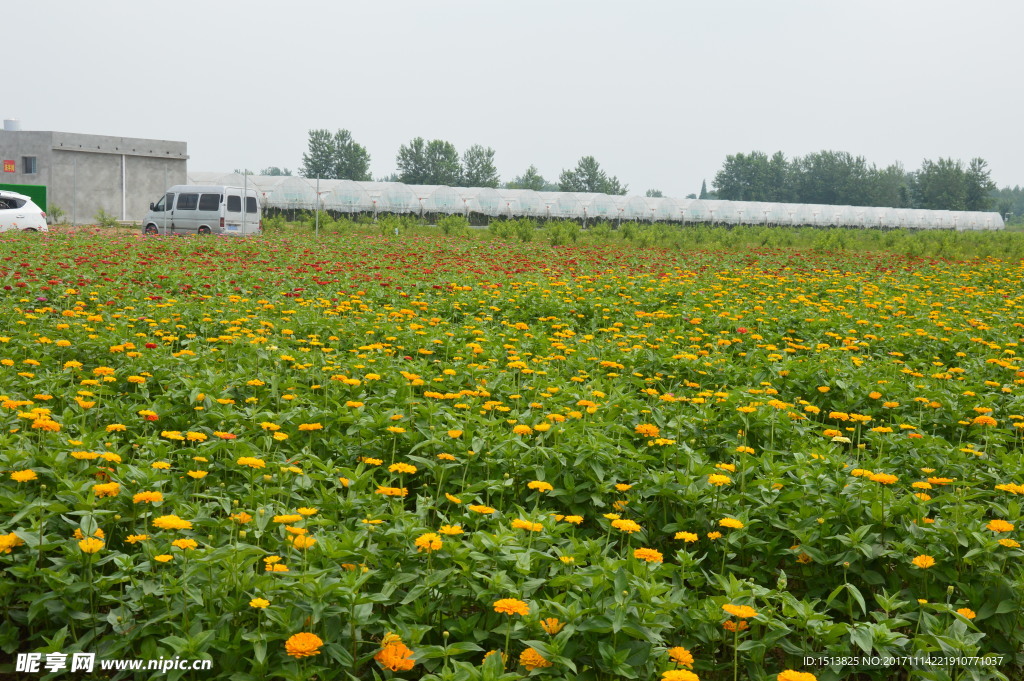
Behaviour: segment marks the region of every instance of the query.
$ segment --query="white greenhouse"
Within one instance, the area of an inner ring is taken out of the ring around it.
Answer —
[[[290,176],[258,176],[194,171],[187,174],[189,183],[206,185],[253,186],[262,194],[264,207],[274,210],[297,211],[321,209],[344,214],[410,214],[424,217],[450,214],[496,218],[570,219],[591,222],[647,221],[692,224],[843,227],[889,229],[1001,230],[1005,227],[1002,216],[995,212],[955,211],[852,206],[619,196],[595,193],[539,192],[528,190],[412,185],[390,182],[359,182],[348,180],[319,180],[319,202],[316,179]]]

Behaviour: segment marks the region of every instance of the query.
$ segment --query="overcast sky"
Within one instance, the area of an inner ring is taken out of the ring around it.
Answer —
[[[711,182],[727,154],[759,150],[796,156],[824,149],[846,150],[880,166],[899,161],[911,171],[926,157],[985,158],[998,185],[1024,184],[1022,55],[1019,41],[1024,2],[964,0],[724,0],[682,1],[524,0],[224,1],[35,0],[19,3],[3,23],[8,88],[0,101],[0,116],[21,120],[23,128],[187,141],[190,170],[220,171],[276,165],[298,170],[310,128],[348,129],[370,151],[375,178],[394,172],[398,146],[417,136],[450,140],[461,151],[475,142],[494,148],[502,181],[511,179],[533,164],[552,182],[583,155],[592,155],[635,194],[654,187],[679,198]]]

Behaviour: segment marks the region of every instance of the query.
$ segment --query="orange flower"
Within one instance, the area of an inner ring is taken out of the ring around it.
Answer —
[[[556,618],[551,617],[540,620],[541,627],[550,635],[554,635],[560,632],[565,625],[566,624]]]
[[[921,554],[916,557],[912,560],[912,564],[922,569],[926,569],[935,565],[936,561],[932,556]]]
[[[317,635],[306,632],[302,632],[292,636],[285,642],[286,653],[295,658],[300,658],[314,656],[320,653],[319,648],[323,645],[323,641]]]
[[[516,599],[506,598],[500,599],[494,602],[493,607],[495,612],[511,615],[519,614],[517,615],[525,616],[529,614],[529,605],[523,601]]]
[[[755,617],[758,613],[750,606],[742,605],[726,604],[722,606],[723,610],[733,616],[743,619],[747,619]]]
[[[416,662],[410,658],[415,653],[404,644],[399,636],[390,632],[383,637],[381,650],[373,657],[382,667],[393,672],[412,670]]]
[[[526,649],[520,656],[520,663],[529,671],[540,668],[552,667],[552,663],[545,658],[537,651],[532,647]]]

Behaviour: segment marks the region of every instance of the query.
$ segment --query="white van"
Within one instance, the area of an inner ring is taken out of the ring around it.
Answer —
[[[208,185],[175,185],[169,189],[159,201],[150,205],[150,210],[143,220],[142,227],[144,234],[180,235],[185,234],[209,234],[246,235],[262,233],[262,212],[256,188],[244,189],[240,187]]]

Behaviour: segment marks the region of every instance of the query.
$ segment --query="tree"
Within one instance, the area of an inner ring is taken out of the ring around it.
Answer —
[[[616,177],[607,175],[593,156],[584,156],[579,160],[575,170],[563,170],[559,178],[559,191],[594,193],[601,193],[613,195],[624,195],[628,190],[628,186],[622,186]]]
[[[397,172],[400,182],[411,184],[428,184],[428,175],[426,155],[426,141],[421,137],[416,137],[407,144],[400,147],[396,158]]]
[[[332,140],[333,152],[333,179],[345,179],[357,181],[372,181],[372,176],[369,169],[370,161],[370,155],[364,147],[353,140],[351,133],[347,130],[338,129]]]
[[[840,205],[866,205],[868,201],[868,181],[869,169],[865,159],[859,156],[855,157],[847,152],[824,150],[793,160],[791,169],[794,200],[801,203]]]
[[[271,166],[261,170],[258,174],[265,176],[292,176],[292,171],[287,168],[280,168],[275,166]]]
[[[349,130],[338,129],[333,135],[326,129],[309,130],[308,152],[303,155],[303,161],[299,174],[307,178],[340,179],[348,179],[360,181],[368,181],[372,179],[369,170],[370,156],[365,148],[354,141]]]
[[[508,189],[525,189],[537,191],[552,191],[557,190],[557,186],[550,183],[542,176],[533,164],[522,174],[506,184]]]
[[[996,185],[992,182],[986,160],[974,157],[965,168],[963,161],[940,157],[937,161],[924,160],[920,168],[911,178],[911,191],[914,207],[941,210],[958,210],[983,211],[991,208]]]
[[[685,196],[686,199],[698,199],[697,194],[691,193]]]
[[[495,188],[499,186],[500,179],[494,164],[495,151],[491,148],[476,144],[467,148],[462,157],[463,175],[462,182],[463,186],[472,187],[488,187]]]
[[[650,189],[646,191],[645,197],[649,197],[662,198],[664,195],[661,190],[654,189]]]
[[[709,198],[708,196],[708,192],[706,184],[706,180],[702,180],[701,190],[698,198],[702,200]]]
[[[457,150],[450,142],[439,140],[426,141],[421,137],[417,137],[408,144],[400,147],[396,160],[400,182],[418,184],[459,186],[463,173]]]
[[[254,171],[248,170],[239,169],[235,168],[233,172],[238,175],[255,175]],[[263,174],[262,172],[259,174]]]
[[[966,173],[966,209],[972,211],[983,211],[990,210],[994,202],[992,194],[997,188],[996,184],[991,180],[990,172],[984,159],[976,157],[970,161]]]
[[[317,129],[308,131],[308,152],[303,154],[302,165],[299,170],[301,176],[309,178],[333,178],[334,168],[334,152],[333,137],[327,129]]]

